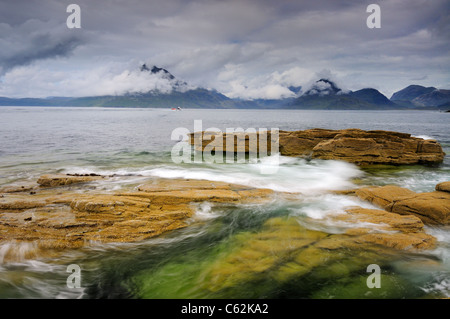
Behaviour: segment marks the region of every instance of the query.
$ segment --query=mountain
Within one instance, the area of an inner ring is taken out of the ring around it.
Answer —
[[[372,104],[375,105],[386,107],[393,107],[398,106],[377,90],[372,88],[366,88],[357,91],[351,92],[348,94],[351,96],[361,100]]]
[[[355,91],[347,91],[339,88],[337,84],[327,78],[321,78],[315,82],[302,94],[303,87],[289,86],[289,90],[294,93],[295,97],[280,99],[256,99],[252,100],[232,99],[217,91],[198,87],[194,87],[185,82],[178,79],[166,69],[155,66],[149,67],[144,63],[140,68],[130,73],[134,80],[150,82],[129,82],[148,85],[149,89],[144,92],[130,92],[120,95],[113,95],[78,97],[19,98],[0,97],[0,105],[9,106],[82,106],[115,107],[190,108],[233,108],[256,109],[316,109],[337,110],[344,109],[359,110],[420,108],[446,106],[450,101],[450,90],[439,90],[433,87],[428,88],[416,85],[412,85],[397,92],[389,99],[377,90],[372,88],[366,88]]]
[[[158,74],[162,73],[162,77],[170,80],[174,80],[175,78],[170,72],[163,68],[160,68],[156,66],[153,66],[152,69],[150,69],[145,65],[147,64],[143,64],[140,69],[141,72],[149,71],[150,72],[153,74]]]
[[[446,103],[450,102],[450,90],[437,89],[433,91],[422,95],[421,95],[417,97],[412,100],[412,103],[417,106],[428,106],[437,107]]]
[[[393,101],[411,101],[417,97],[421,95],[429,93],[437,89],[434,87],[426,87],[418,85],[411,85],[401,90],[396,92],[392,95],[390,100]]]
[[[305,92],[305,93],[288,104],[287,107],[293,109],[327,109],[331,110],[336,109],[353,109],[357,110],[362,109],[384,109],[403,108],[390,100],[378,91],[376,89],[368,88],[352,92],[351,90],[347,92],[338,87],[335,83],[327,79],[322,78],[315,82],[310,89]]]
[[[304,93],[305,96],[318,96],[335,95],[341,93],[342,91],[341,89],[337,87],[335,83],[327,79],[325,79],[321,78],[314,83],[311,88]]]
[[[250,106],[247,101],[238,101],[231,99],[216,91],[203,88],[195,88],[190,86],[185,82],[178,80],[166,69],[155,66],[150,68],[144,63],[139,70],[141,72],[149,72],[150,78],[160,83],[164,84],[165,91],[155,88],[143,93],[129,93],[118,95],[92,96],[67,98],[67,97],[33,98],[16,99],[0,97],[0,105],[17,106],[86,106],[109,107],[142,107],[165,108],[179,107],[186,108],[245,108]]]
[[[115,96],[101,96],[76,98],[66,102],[63,106],[88,106],[111,107],[141,107],[164,108],[171,107],[194,108],[236,108],[239,104],[219,92],[200,88],[184,91],[173,91],[169,93],[150,92],[141,94],[130,94]]]
[[[418,85],[411,85],[397,92],[392,95],[391,100],[398,104],[404,105],[410,107],[416,108],[427,107],[438,107],[443,104],[450,102],[450,90],[438,89],[434,87],[425,87]]]

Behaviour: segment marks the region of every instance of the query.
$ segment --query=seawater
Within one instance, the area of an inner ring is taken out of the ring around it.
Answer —
[[[301,275],[286,277],[288,272],[264,271],[246,276],[244,266],[226,275],[222,275],[229,267],[227,260],[261,232],[268,221],[293,220],[306,231],[337,234],[357,225],[340,225],[328,217],[344,213],[345,206],[373,207],[354,198],[332,194],[326,191],[347,189],[361,185],[399,185],[419,192],[432,191],[437,183],[450,180],[450,162],[448,154],[440,167],[407,166],[360,169],[350,163],[282,157],[276,174],[261,174],[261,165],[273,165],[270,158],[243,164],[173,164],[169,153],[176,141],[171,140],[172,130],[181,127],[194,131],[194,120],[202,120],[203,128],[215,127],[224,131],[228,128],[278,128],[282,130],[302,130],[316,127],[334,129],[355,128],[399,131],[426,138],[436,138],[450,155],[449,114],[431,111],[335,111],[257,110],[192,110],[174,111],[161,109],[0,107],[0,186],[35,182],[40,175],[51,173],[95,173],[117,176],[111,183],[96,182],[93,186],[106,192],[131,189],[153,177],[197,179],[206,179],[299,193],[295,201],[275,200],[267,204],[223,205],[204,203],[199,205],[189,227],[144,242],[125,244],[94,244],[83,249],[68,251],[57,257],[29,258],[35,250],[35,244],[10,242],[0,246],[0,298],[399,298],[438,298],[450,296],[450,229],[443,227],[427,227],[427,231],[438,239],[438,248],[422,253],[372,254],[361,251],[347,251],[333,262]],[[381,263],[383,289],[376,291],[367,289],[365,266],[369,263]],[[74,263],[82,268],[82,288],[67,289],[67,266]],[[3,262],[3,256],[13,250],[17,256],[17,262]],[[288,268],[287,262],[280,259],[280,269]]]

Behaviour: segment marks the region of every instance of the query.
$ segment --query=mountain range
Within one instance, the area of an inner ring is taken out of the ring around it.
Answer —
[[[288,98],[268,100],[264,99],[244,100],[240,99],[232,99],[215,90],[190,86],[185,82],[179,80],[166,69],[155,66],[150,68],[144,63],[139,70],[149,76],[153,76],[163,80],[172,88],[169,92],[155,89],[139,93],[128,93],[120,95],[114,95],[79,97],[18,98],[0,97],[0,106],[85,106],[108,107],[142,107],[165,108],[177,107],[186,108],[247,108],[272,109],[276,108],[289,109],[322,109],[327,110],[340,109],[363,110],[382,109],[386,110],[393,109],[448,109],[450,104],[450,90],[438,89],[434,87],[425,87],[418,85],[411,85],[393,94],[390,99],[374,88],[366,88],[355,91],[346,91],[340,88],[330,79],[322,78],[314,82],[312,86],[303,92],[302,87],[291,87],[287,88],[296,96]]]

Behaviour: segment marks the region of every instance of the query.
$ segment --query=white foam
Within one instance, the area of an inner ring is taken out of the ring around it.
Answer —
[[[427,293],[432,294],[438,294],[439,296],[450,297],[450,278],[448,273],[441,273],[443,274],[438,274],[434,276],[434,282],[429,283],[424,287],[420,288]]]
[[[202,202],[202,203],[198,205],[195,211],[194,218],[196,220],[208,220],[216,218],[222,215],[218,213],[213,211],[212,208],[213,207],[211,203],[207,202]]]
[[[16,242],[15,240],[3,243],[0,246],[0,264],[10,260],[14,262],[26,260],[27,256],[35,253],[38,248],[36,242]]]
[[[367,202],[362,201],[357,198],[348,196],[331,194],[322,194],[324,195],[313,196],[309,196],[305,197],[302,201],[302,206],[294,210],[294,214],[305,215],[310,218],[315,219],[323,219],[332,216],[342,214],[346,214],[346,209],[353,207],[359,207],[373,209],[377,208],[371,204]]]
[[[425,140],[436,140],[436,139],[427,135],[411,135],[412,137],[421,138]]]
[[[320,161],[320,160],[308,162],[300,159],[295,159],[295,161],[289,160],[281,164],[275,174],[261,174],[260,165],[266,165],[261,163],[255,164],[217,164],[214,166],[200,165],[197,167],[186,168],[171,166],[156,168],[140,172],[144,175],[163,178],[168,178],[201,179],[231,183],[245,185],[258,188],[269,188],[276,191],[289,192],[298,192],[306,194],[312,194],[329,190],[337,190],[349,188],[354,186],[351,179],[362,175],[362,172],[355,166],[348,163],[337,161]]]

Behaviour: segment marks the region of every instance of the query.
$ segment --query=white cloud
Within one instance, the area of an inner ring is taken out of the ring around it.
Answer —
[[[22,67],[17,67],[5,74],[0,83],[0,96],[20,97],[79,96],[118,95],[129,93],[145,93],[149,91],[158,91],[162,93],[168,93],[173,90],[176,80],[172,80],[162,77],[162,74],[153,74],[149,72],[141,72],[137,64],[133,70],[124,69],[124,65],[116,64],[107,64],[88,71],[69,72],[51,71],[40,66]],[[174,88],[177,90],[184,91],[188,89],[195,88],[193,86],[181,85]]]

